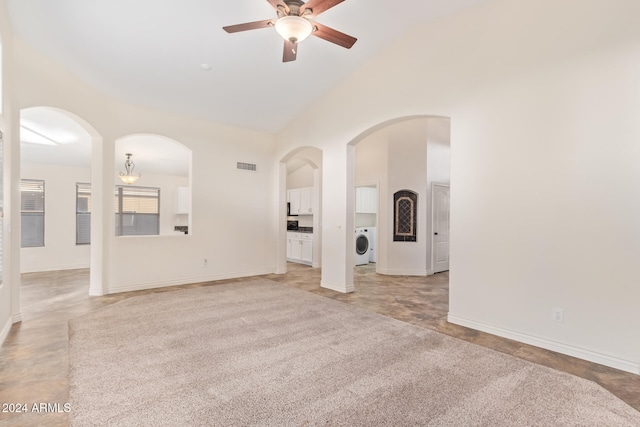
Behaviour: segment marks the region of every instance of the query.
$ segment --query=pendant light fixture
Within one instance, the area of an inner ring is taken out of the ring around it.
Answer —
[[[125,168],[125,172],[120,172],[119,175],[120,178],[125,184],[130,185],[136,182],[141,176],[141,174],[134,175],[133,172],[135,165],[131,160],[132,153],[127,153],[126,156],[127,157],[124,164]]]

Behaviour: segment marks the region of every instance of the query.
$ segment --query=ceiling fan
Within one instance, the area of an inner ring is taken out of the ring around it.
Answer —
[[[358,40],[353,37],[311,20],[320,14],[345,0],[310,0],[306,2],[295,0],[266,0],[276,9],[277,18],[222,27],[226,32],[231,33],[263,28],[275,27],[276,31],[284,38],[283,62],[288,62],[296,60],[298,43],[302,41],[310,35],[315,36],[348,49]]]

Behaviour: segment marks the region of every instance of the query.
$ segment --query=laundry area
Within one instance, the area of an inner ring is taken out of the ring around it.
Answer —
[[[378,202],[378,191],[377,186],[362,186],[356,188],[356,211],[355,244],[355,266],[377,262],[376,237],[377,231],[376,226]]]

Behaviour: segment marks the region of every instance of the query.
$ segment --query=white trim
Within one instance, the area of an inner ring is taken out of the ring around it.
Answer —
[[[89,296],[104,296],[105,294],[103,290],[101,289],[94,289],[90,288],[89,291]]]
[[[166,281],[140,283],[108,287],[106,294],[113,294],[117,293],[151,289],[190,284],[214,281],[221,280],[257,276],[274,273],[272,269],[266,269],[251,272],[233,273],[228,273],[196,277],[177,279]]]
[[[349,286],[332,284],[325,281],[321,281],[321,287],[342,293],[351,293],[355,291],[353,283]]]
[[[69,270],[86,269],[90,269],[90,263],[86,263],[71,265],[55,266],[33,267],[21,269],[21,273],[29,273],[41,272],[60,271]]]
[[[399,270],[393,269],[377,269],[377,273],[385,275],[390,275],[413,276],[425,276],[433,274],[432,270],[409,270],[397,269]]]
[[[9,318],[0,333],[0,347],[3,345],[9,333],[13,323],[14,323],[11,318]]]
[[[13,324],[18,323],[22,321],[22,316],[20,312],[13,314],[12,319]]]
[[[499,327],[478,322],[449,314],[447,320],[451,323],[467,327],[476,330],[488,333],[520,342],[560,353],[607,366],[624,371],[636,374],[640,374],[640,361],[635,361],[626,359],[586,348],[582,348],[510,330]]]

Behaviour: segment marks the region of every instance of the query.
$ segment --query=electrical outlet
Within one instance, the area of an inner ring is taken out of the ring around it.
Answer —
[[[208,266],[208,260],[209,259],[205,258],[203,260],[203,268],[209,267]]]
[[[562,308],[557,307],[553,307],[552,312],[552,320],[556,321],[557,322],[563,322],[564,320],[564,312]]]

